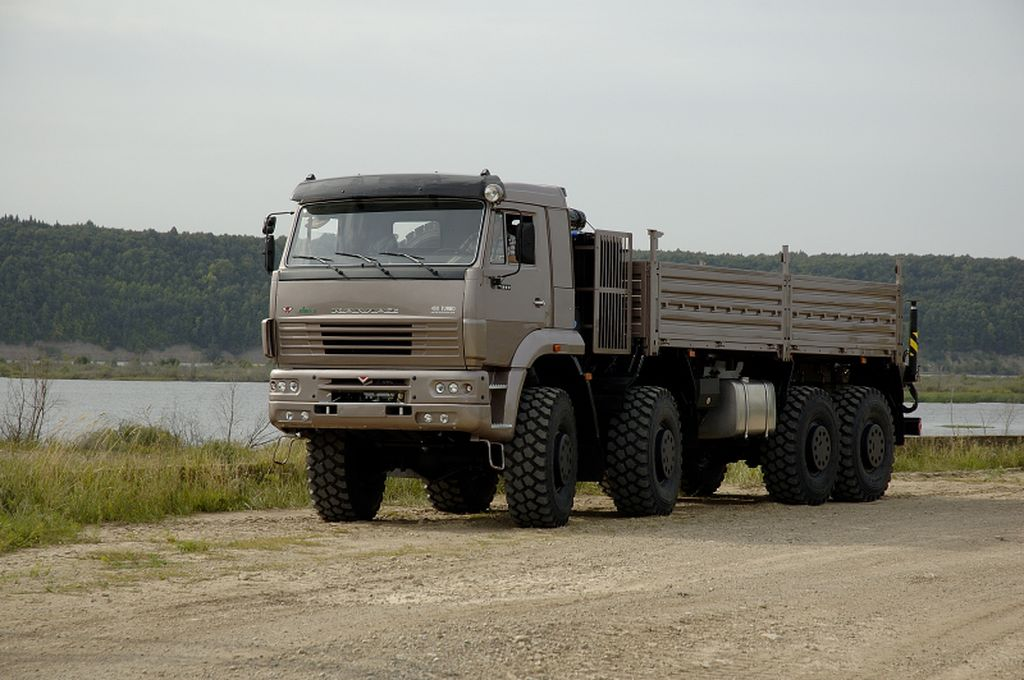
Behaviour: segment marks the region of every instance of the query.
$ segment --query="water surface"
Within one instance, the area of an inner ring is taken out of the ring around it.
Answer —
[[[194,439],[225,438],[233,402],[233,438],[240,439],[267,418],[267,388],[265,382],[249,383],[81,380],[51,380],[51,392],[54,399],[45,423],[44,436],[70,438],[92,430],[115,426],[123,422],[136,422],[161,426]],[[1024,404],[978,403],[956,404],[924,403],[912,415],[922,417],[925,435],[1024,435]],[[0,377],[0,410],[13,382]]]

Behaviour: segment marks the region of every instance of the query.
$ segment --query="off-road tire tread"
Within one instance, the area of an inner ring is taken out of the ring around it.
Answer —
[[[513,440],[506,448],[506,456],[504,476],[506,497],[509,513],[514,522],[521,527],[552,528],[567,524],[572,505],[571,499],[568,508],[556,506],[550,486],[555,481],[548,479],[547,469],[548,437],[553,412],[559,401],[564,400],[568,405],[570,420],[572,416],[571,400],[563,390],[545,387],[533,387],[523,389]]]
[[[682,471],[680,488],[682,495],[690,497],[708,497],[714,495],[724,481],[727,470],[727,464],[708,461],[710,466],[699,469],[695,466],[688,468],[684,461]],[[688,475],[687,471],[692,471],[693,475]]]
[[[495,470],[481,470],[459,471],[448,476],[428,481],[424,484],[429,501],[434,508],[443,512],[458,514],[472,514],[486,512],[489,508],[497,491],[498,477]]]
[[[353,441],[347,441],[343,432],[319,431],[306,439],[307,459],[307,479],[310,496],[317,514],[326,522],[345,522],[370,520],[376,515],[382,503],[386,479],[386,472],[371,462],[357,457],[366,454],[350,453],[346,450]]]
[[[651,434],[652,418],[659,400],[668,399],[675,414],[677,445],[681,444],[678,413],[675,401],[669,391],[663,388],[651,386],[631,388],[626,394],[622,410],[612,417],[607,434],[606,465],[604,477],[601,483],[603,489],[612,499],[618,511],[624,515],[635,516],[668,515],[673,511],[678,493],[679,483],[674,482],[670,500],[658,496],[656,487],[657,481],[651,473],[650,449],[654,443],[647,441]],[[681,461],[677,460],[677,472]]]
[[[884,484],[879,488],[866,485],[855,466],[858,464],[847,453],[856,456],[860,455],[858,443],[854,439],[854,431],[855,419],[861,404],[870,396],[876,396],[884,406],[886,402],[883,395],[876,389],[860,386],[848,386],[837,391],[834,396],[840,436],[840,464],[837,478],[832,495],[834,500],[850,502],[872,502],[882,497],[887,489],[891,479],[892,465],[892,455],[888,458]],[[894,437],[894,427],[890,416],[887,426],[890,439]]]
[[[807,386],[794,386],[789,389],[785,404],[780,414],[775,431],[767,441],[761,456],[762,473],[766,489],[773,500],[786,504],[809,505],[820,505],[828,499],[828,492],[822,496],[812,496],[803,482],[801,468],[804,464],[804,442],[797,442],[797,431],[802,413],[808,400],[816,395],[831,404],[831,399],[827,392],[819,388]]]

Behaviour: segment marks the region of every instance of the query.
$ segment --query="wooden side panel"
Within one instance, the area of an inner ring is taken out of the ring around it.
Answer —
[[[658,263],[658,276],[652,278],[649,268],[634,262],[633,289],[634,293],[633,332],[640,337],[653,336],[649,346],[772,352],[785,359],[794,354],[885,356],[898,360],[901,353],[900,336],[900,296],[897,284],[804,276],[786,276],[781,272],[762,272],[672,263]],[[647,323],[649,304],[657,304],[657,319]]]
[[[806,276],[792,276],[792,353],[849,354],[868,356],[896,356],[900,351],[900,307],[898,286],[891,284]]]
[[[782,278],[780,274],[671,263],[661,263],[660,342],[661,347],[714,348],[778,352],[783,341]]]

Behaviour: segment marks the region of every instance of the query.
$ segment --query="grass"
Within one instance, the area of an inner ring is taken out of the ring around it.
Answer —
[[[275,465],[272,449],[254,450],[221,442],[195,446],[178,445],[171,434],[129,430],[120,437],[110,430],[75,442],[57,442],[31,447],[0,444],[0,553],[29,546],[73,540],[85,525],[107,522],[151,522],[170,515],[182,515],[197,512],[304,506],[308,501],[301,455],[291,455],[289,464]]]
[[[155,568],[167,566],[167,561],[156,553],[145,553],[127,550],[98,551],[89,556],[100,561],[105,565],[114,569]]]
[[[908,438],[906,444],[897,450],[894,468],[896,472],[927,472],[966,471],[1024,467],[1024,441],[1018,439],[987,441],[978,438],[962,437],[935,437],[923,439]]]
[[[188,513],[274,508],[309,507],[301,443],[291,442],[285,465],[274,464],[274,447],[254,450],[223,442],[212,442],[199,446],[189,446],[169,432],[148,426],[123,426],[90,433],[75,441],[27,445],[0,442],[0,554],[26,547],[81,540],[83,527],[109,522],[140,523]],[[897,453],[895,467],[897,472],[975,470],[1024,467],[1024,442],[1013,438],[990,441],[965,437],[910,439]],[[398,478],[387,481],[384,503],[391,506],[425,506],[428,502],[420,479]],[[741,463],[729,465],[725,483],[746,488],[761,487],[761,471]],[[181,553],[204,553],[215,547],[202,540],[170,538],[166,539]],[[228,547],[274,550],[290,544],[293,539],[257,539],[250,544],[236,544]],[[147,566],[147,558],[108,554],[104,559],[111,565]],[[598,484],[582,483],[579,494],[601,494]]]
[[[917,385],[920,399],[924,402],[941,403],[975,403],[979,402],[1002,403],[1024,403],[1024,376],[980,376],[958,375],[924,375]]]

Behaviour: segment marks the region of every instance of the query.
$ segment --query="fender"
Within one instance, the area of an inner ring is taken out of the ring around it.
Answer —
[[[515,424],[517,416],[519,400],[526,381],[528,371],[540,357],[555,354],[563,354],[572,356],[583,355],[585,351],[585,344],[581,335],[576,330],[562,329],[540,329],[530,333],[522,340],[513,356],[509,371],[508,386],[503,417],[503,422]],[[554,351],[557,345],[558,351]]]

